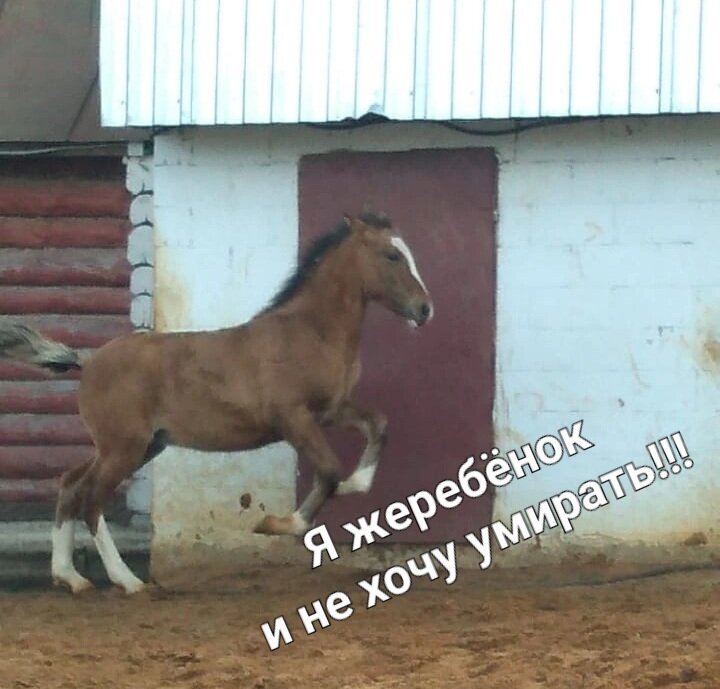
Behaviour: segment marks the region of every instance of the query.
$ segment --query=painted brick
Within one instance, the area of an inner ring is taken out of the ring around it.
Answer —
[[[154,308],[152,295],[137,295],[132,299],[130,309],[130,318],[134,327],[140,329],[151,329],[154,321],[153,316],[153,310]]]
[[[649,242],[660,244],[693,244],[697,242],[712,240],[708,237],[698,237],[697,225],[705,227],[712,225],[720,215],[720,201],[678,203],[670,200],[663,200],[653,204],[652,213],[648,213],[648,207],[643,204],[625,204],[613,209],[614,215],[621,219],[615,222],[614,240],[619,243],[640,246]],[[692,223],[687,221],[692,216]]]
[[[571,331],[587,329],[597,330],[614,328],[634,332],[641,328],[673,324],[677,326],[691,324],[696,318],[694,312],[695,294],[690,287],[609,287],[580,285],[576,287],[538,285],[534,289],[508,288],[500,291],[499,302],[505,313],[501,316],[528,329]],[[514,318],[513,314],[523,314]]]
[[[695,159],[715,159],[720,157],[720,143],[711,135],[717,124],[717,116],[705,116],[669,118],[615,118],[600,122],[587,121],[579,125],[559,126],[535,130],[515,147],[515,159],[517,163],[534,162],[551,162],[583,159],[590,163],[614,161],[620,163],[642,159],[685,157]]]
[[[153,217],[153,198],[151,194],[144,194],[134,197],[130,205],[129,218],[134,227],[144,223],[152,223]]]
[[[126,172],[126,187],[134,196],[143,192],[153,191],[153,163],[152,158],[135,157],[131,157],[127,159]]]
[[[128,243],[127,252],[128,260],[132,266],[136,266],[140,264],[152,265],[154,261],[154,229],[152,225],[142,225],[133,229],[128,238]]]
[[[661,337],[656,328],[639,328],[622,336],[608,337],[602,328],[574,331],[542,330],[529,327],[518,327],[512,330],[506,327],[505,332],[516,342],[532,341],[534,346],[505,348],[502,372],[562,372],[576,374],[587,370],[592,365],[596,371],[652,372],[665,376],[682,374],[687,371],[689,349],[679,335]]]
[[[134,269],[131,275],[130,286],[131,292],[133,295],[144,294],[153,294],[154,288],[154,275],[152,267],[140,267]]]
[[[512,232],[502,232],[500,239],[502,247],[507,248],[514,246],[522,247],[527,245],[548,247],[586,244],[590,245],[615,243],[616,210],[612,204],[600,203],[577,204],[570,198],[566,205],[557,206],[547,209],[541,201],[524,204],[513,204],[504,199],[501,204],[500,214],[503,227],[513,228]]]

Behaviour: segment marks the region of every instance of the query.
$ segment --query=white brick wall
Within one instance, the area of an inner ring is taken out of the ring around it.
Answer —
[[[297,126],[210,129],[158,136],[155,155],[157,322],[162,329],[205,328],[243,321],[264,304],[292,264],[297,242],[297,162],[301,154],[339,149],[380,150],[478,145],[497,147],[500,164],[499,184],[496,442],[503,452],[582,418],[596,448],[499,490],[496,514],[501,517],[631,460],[645,463],[644,444],[680,429],[697,464],[693,470],[579,519],[577,535],[599,533],[608,538],[674,540],[677,532],[708,530],[718,526],[718,491],[712,465],[720,447],[718,365],[701,358],[704,345],[720,332],[720,272],[715,268],[720,254],[720,120],[709,117],[592,122],[533,131],[516,137],[472,138],[429,124],[387,125],[331,134]],[[269,508],[289,508],[294,502],[294,455],[282,444],[256,455],[208,457],[173,450],[161,458],[156,468],[155,520],[160,542],[189,543],[197,539],[230,548],[237,531],[253,525],[255,514],[237,515],[237,496],[250,486]],[[209,477],[202,468],[213,463]]]
[[[713,464],[720,442],[716,419],[720,396],[715,370],[704,370],[698,356],[711,330],[720,328],[703,312],[718,303],[720,276],[715,268],[720,250],[720,138],[716,119],[657,120],[588,125],[563,131],[549,129],[518,141],[513,161],[504,165],[500,177],[500,213],[498,271],[498,397],[496,407],[498,442],[503,449],[535,438],[580,417],[596,448],[499,491],[498,515],[508,514],[629,461],[647,463],[645,444],[679,429],[696,461],[694,469],[579,519],[575,535],[601,534],[622,539],[678,540],[680,531],[710,531],[719,525]]]

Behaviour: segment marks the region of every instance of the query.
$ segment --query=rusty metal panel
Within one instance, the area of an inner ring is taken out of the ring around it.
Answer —
[[[423,150],[392,153],[359,153],[343,152],[302,157],[299,169],[300,246],[335,225],[344,212],[361,210],[365,204],[388,213],[409,242],[436,305],[436,318],[424,329],[409,332],[406,322],[374,304],[369,310],[361,348],[363,373],[356,397],[389,415],[389,443],[384,453],[373,489],[368,496],[352,496],[332,501],[319,516],[339,541],[347,541],[349,534],[338,525],[423,489],[432,491],[440,480],[456,478],[458,469],[468,456],[491,450],[493,439],[495,296],[495,255],[496,159],[492,150],[477,149]],[[430,542],[457,539],[491,519],[492,495],[477,499],[467,499],[454,510],[441,510],[426,533],[413,528],[393,535],[395,542]],[[331,440],[339,452],[345,473],[352,469],[362,448],[360,440],[331,430]],[[298,489],[300,500],[310,486],[309,470],[302,460]]]
[[[129,195],[125,188],[124,166],[119,158],[88,158],[0,160],[0,318],[7,316],[88,353],[118,335],[131,332],[129,279],[130,269],[127,258]],[[21,364],[5,361],[0,362],[0,518],[10,515],[14,518],[49,516],[58,476],[67,468],[88,458],[92,452],[90,438],[77,413],[78,371],[55,376]],[[22,508],[22,503],[36,503],[32,509]]]

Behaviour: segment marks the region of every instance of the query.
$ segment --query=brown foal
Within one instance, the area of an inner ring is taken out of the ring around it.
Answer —
[[[386,435],[387,418],[381,413],[361,406],[350,398],[360,374],[358,351],[364,315],[369,302],[376,301],[418,327],[432,318],[432,303],[409,248],[386,217],[365,214],[355,218],[346,217],[340,226],[316,241],[271,304],[246,324],[214,331],[173,333],[137,333],[110,341],[84,363],[78,397],[79,412],[95,444],[96,457],[69,470],[62,476],[53,535],[52,573],[54,581],[78,592],[92,585],[73,568],[74,520],[84,519],[93,537],[110,579],[128,593],[140,592],[144,585],[124,563],[108,531],[102,512],[118,485],[169,445],[204,451],[242,451],[285,440],[312,463],[316,476],[314,486],[300,507],[291,516],[267,516],[255,529],[257,533],[301,535],[308,530],[325,501],[333,495],[364,493],[370,490]],[[0,325],[0,355],[60,371],[80,366],[76,353],[32,330],[16,325]],[[353,474],[340,481],[339,463],[321,428],[331,424],[359,430],[368,442]]]

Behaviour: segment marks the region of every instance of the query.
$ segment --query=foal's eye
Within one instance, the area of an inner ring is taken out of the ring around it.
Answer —
[[[400,260],[401,256],[399,252],[391,252],[386,254],[387,261],[388,260],[392,262],[396,262]]]

